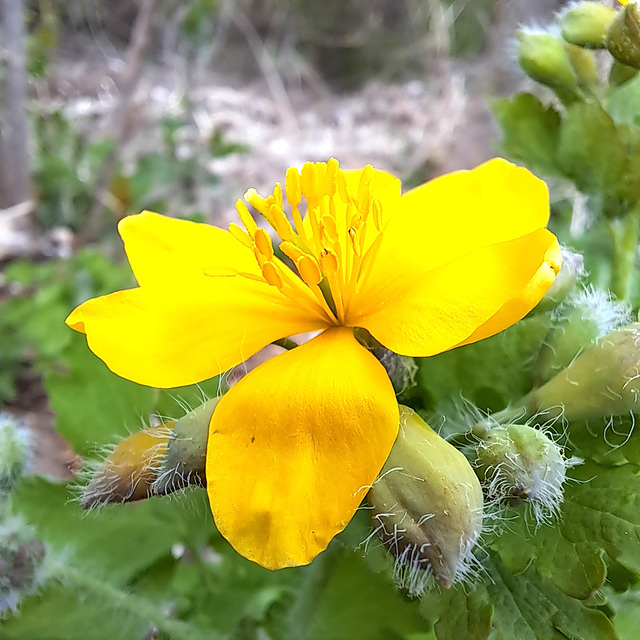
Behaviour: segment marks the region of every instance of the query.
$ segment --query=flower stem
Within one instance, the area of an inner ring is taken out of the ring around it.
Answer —
[[[314,560],[313,564],[304,570],[303,578],[297,592],[297,596],[288,614],[288,620],[286,638],[293,640],[303,640],[306,636],[307,629],[313,617],[314,611],[321,599],[322,594],[329,583],[331,576],[344,549],[340,543],[334,540],[325,551]]]
[[[612,243],[613,257],[611,279],[611,290],[617,298],[623,301],[629,301],[632,290],[636,246],[640,224],[640,205],[636,205],[623,216],[612,218],[608,221],[608,225]]]
[[[290,350],[300,345],[296,342],[289,338],[283,338],[273,342],[272,344],[282,347],[287,350]]]
[[[146,619],[161,632],[176,640],[191,640],[196,637],[209,640],[216,640],[219,636],[214,633],[206,633],[183,621],[169,617],[147,600],[106,583],[67,565],[56,564],[53,571],[54,575],[65,584],[71,585],[83,592],[89,592],[102,599],[106,607],[114,607],[122,609],[140,618]]]

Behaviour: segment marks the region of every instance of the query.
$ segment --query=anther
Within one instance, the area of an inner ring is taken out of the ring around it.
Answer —
[[[280,276],[277,272],[275,265],[272,262],[268,261],[261,266],[262,273],[264,277],[268,284],[277,288],[280,289],[282,288],[283,284],[282,280]]]
[[[267,201],[257,193],[256,189],[250,188],[245,192],[244,196],[244,200],[249,203],[259,212],[264,215],[268,207]]]
[[[297,262],[298,259],[307,254],[291,242],[285,241],[280,244],[279,247],[282,252],[294,262]]]
[[[275,203],[281,211],[283,207],[283,202],[282,187],[280,182],[277,182],[274,188],[273,195]]]
[[[253,241],[246,231],[236,224],[231,222],[229,226],[229,231],[233,237],[239,241],[240,243],[249,248],[253,248]]]
[[[277,205],[278,199],[276,196],[276,202],[270,207],[269,214],[269,218],[274,229],[280,238],[286,241],[291,240],[294,234],[290,223],[282,210],[281,205]],[[280,195],[280,202],[281,200],[281,193]]]
[[[287,202],[293,207],[294,207],[300,204],[302,194],[301,189],[301,181],[299,172],[296,167],[292,167],[286,170],[286,194]]]
[[[351,202],[351,198],[349,194],[346,180],[344,172],[340,170],[337,174],[337,179],[336,179],[338,191],[340,197],[345,204],[349,204]]]
[[[324,233],[326,237],[329,241],[334,242],[338,239],[338,233],[335,218],[328,215],[322,216],[322,226]]]
[[[296,262],[297,269],[302,279],[307,285],[312,286],[319,284],[321,281],[323,276],[317,263],[314,259],[307,255],[302,255]]]
[[[331,198],[335,193],[337,188],[336,179],[339,168],[339,163],[335,158],[331,158],[327,163],[324,179],[323,189],[323,193]]]
[[[273,248],[271,240],[267,232],[263,228],[258,228],[255,234],[255,243],[258,250],[263,256],[269,260],[273,257]]]
[[[316,203],[318,199],[317,186],[317,169],[313,163],[304,163],[301,174],[302,192],[309,203]]]
[[[338,257],[335,252],[328,248],[325,248],[321,251],[319,260],[321,269],[323,273],[329,276],[335,274],[338,270],[339,265],[338,261]]]
[[[257,228],[257,224],[251,215],[245,203],[240,200],[236,200],[236,209],[242,223],[250,236],[254,235]]]

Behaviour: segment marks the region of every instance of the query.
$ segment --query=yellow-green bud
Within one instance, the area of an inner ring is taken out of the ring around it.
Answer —
[[[616,11],[598,2],[582,2],[573,6],[560,15],[559,23],[563,38],[568,42],[579,47],[594,48],[598,49],[606,47],[607,32],[616,15]]]
[[[627,305],[612,298],[608,293],[590,287],[573,295],[554,312],[554,322],[540,350],[534,369],[538,383],[546,382],[563,369],[584,349],[595,343],[597,339],[627,323],[630,318],[630,311]]]
[[[576,75],[578,81],[581,86],[589,86],[595,84],[598,80],[598,74],[595,55],[593,51],[587,50],[572,44],[567,43],[565,46],[566,51]]]
[[[387,548],[396,557],[395,577],[400,587],[407,589],[411,596],[421,595],[430,576],[434,576],[437,584],[449,588],[469,571],[473,548],[481,534],[483,517],[483,499],[481,486],[471,466],[463,454],[435,433],[413,410],[401,406],[399,434],[388,459],[368,495],[368,500],[372,510],[372,520],[377,534]]]
[[[159,495],[164,495],[191,485],[204,486],[206,481],[205,469],[206,465],[206,454],[210,420],[220,398],[213,398],[187,414],[176,422],[170,437],[166,454],[162,460],[157,479],[153,483],[152,492]]]
[[[480,436],[477,446],[475,464],[487,495],[491,499],[517,505],[524,503],[532,506],[537,522],[541,522],[557,514],[563,499],[563,485],[566,479],[567,463],[559,446],[541,430],[527,425],[510,424],[491,427],[482,432],[473,432]]]
[[[584,260],[582,255],[571,251],[563,246],[561,250],[562,260],[562,265],[560,271],[552,284],[536,307],[531,311],[529,315],[534,315],[552,310],[562,303],[573,289],[578,280],[584,273]]]
[[[620,62],[633,68],[640,69],[640,7],[635,3],[629,3],[617,16],[610,26],[607,37],[607,48],[613,57]]]
[[[616,60],[614,60],[609,73],[609,84],[613,87],[617,87],[622,85],[636,77],[638,74],[638,69],[624,64]]]
[[[156,480],[166,453],[174,423],[168,423],[157,426],[143,429],[122,440],[100,465],[93,474],[88,484],[83,490],[81,501],[82,508],[90,508],[109,503],[121,503],[144,499],[152,496],[151,487]]]
[[[518,61],[524,72],[534,80],[552,88],[575,88],[578,82],[575,72],[570,60],[563,40],[547,32],[520,30],[517,33],[518,44],[517,49]]]
[[[0,413],[0,499],[11,491],[16,481],[22,474],[30,452],[28,430],[22,425],[19,420],[6,413]]]
[[[611,415],[616,416],[638,411],[640,395],[640,323],[634,323],[605,336],[578,356],[570,365],[538,389],[531,392],[524,401],[529,413],[543,412],[550,417],[563,415],[569,421],[589,420]]]

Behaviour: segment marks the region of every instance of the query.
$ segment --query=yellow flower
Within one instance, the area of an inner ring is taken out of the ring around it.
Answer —
[[[278,338],[321,330],[317,338],[259,365],[222,397],[211,420],[207,457],[207,489],[216,526],[239,553],[270,569],[309,563],[349,521],[386,460],[397,435],[399,412],[393,389],[383,367],[354,337],[353,328],[364,328],[388,349],[406,356],[428,356],[493,335],[522,318],[542,297],[560,268],[560,251],[555,237],[545,228],[549,215],[547,187],[530,172],[497,158],[471,171],[456,172],[431,181],[403,195],[398,178],[368,166],[360,171],[341,171],[333,160],[288,170],[285,194],[293,224],[286,218],[280,184],[266,200],[250,189],[244,198],[261,213],[279,237],[279,248],[289,261],[275,255],[270,235],[256,224],[243,202],[237,208],[244,228],[232,224],[229,231],[146,212],[123,219],[118,228],[139,287],[90,300],[73,311],[66,323],[87,335],[88,345],[116,374],[145,385],[171,387],[194,383],[227,371]],[[300,207],[303,196],[308,210],[303,220]]]

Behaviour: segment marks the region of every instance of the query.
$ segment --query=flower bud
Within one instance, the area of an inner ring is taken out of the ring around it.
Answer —
[[[534,80],[552,88],[575,88],[577,84],[577,78],[565,47],[565,43],[559,38],[547,32],[526,30],[521,29],[517,33],[518,44],[517,49],[518,61],[524,72]]]
[[[635,323],[608,334],[583,352],[567,367],[541,387],[531,392],[524,400],[529,413],[542,412],[551,417],[561,415],[569,421],[588,420],[609,416],[614,416],[637,412],[640,395],[640,323]]]
[[[594,48],[605,48],[608,30],[616,15],[616,11],[598,2],[590,2],[586,1],[572,6],[560,15],[559,22],[563,38],[568,42],[579,47]]]
[[[395,577],[399,587],[407,589],[410,595],[417,596],[423,592],[430,575],[443,587],[448,588],[468,573],[473,549],[481,533],[483,516],[483,496],[478,478],[463,454],[439,436],[411,409],[401,406],[399,434],[388,459],[368,495],[374,527],[379,538],[396,559]]]
[[[573,296],[557,309],[554,318],[554,322],[540,350],[535,366],[535,375],[539,383],[547,381],[567,366],[581,351],[594,343],[597,339],[628,322],[630,317],[630,311],[627,305],[613,299],[608,293],[590,287]]]
[[[541,522],[558,513],[559,507],[563,499],[563,485],[565,481],[567,464],[560,447],[542,431],[527,425],[511,424],[489,427],[480,438],[477,447],[475,464],[488,497],[492,499],[515,505],[525,503],[532,505],[537,522]]]
[[[5,413],[0,413],[0,499],[10,492],[18,478],[22,475],[30,452],[29,441],[29,433],[19,420]]]
[[[613,57],[618,61],[625,65],[638,69],[640,69],[640,7],[635,3],[628,3],[625,7],[623,11],[619,12],[617,16],[610,26],[607,37],[607,48]]]
[[[636,77],[638,74],[638,69],[624,64],[616,60],[614,60],[609,73],[609,84],[613,87],[617,87],[622,85]]]
[[[30,530],[19,518],[11,518],[0,524],[0,620],[4,614],[16,612],[23,598],[36,592],[46,578],[43,562],[45,558],[46,552],[44,544],[40,541],[30,537]]]
[[[584,260],[582,255],[571,251],[565,247],[561,247],[562,262],[562,266],[552,285],[529,315],[534,315],[552,310],[565,300],[565,299],[574,288],[577,281],[584,275]]]
[[[165,455],[174,424],[166,423],[161,425],[140,430],[120,442],[113,451],[99,466],[93,474],[89,483],[82,491],[81,504],[83,508],[91,508],[108,503],[120,503],[134,501],[146,498],[151,495],[151,487],[157,478]]]
[[[598,80],[598,74],[595,55],[593,51],[588,50],[566,42],[565,47],[566,51],[579,83],[582,86],[587,86],[594,85]]]
[[[219,400],[217,397],[209,400],[177,421],[169,439],[167,451],[161,463],[157,479],[154,482],[151,489],[154,494],[165,495],[190,485],[205,486],[206,455],[210,420]]]

